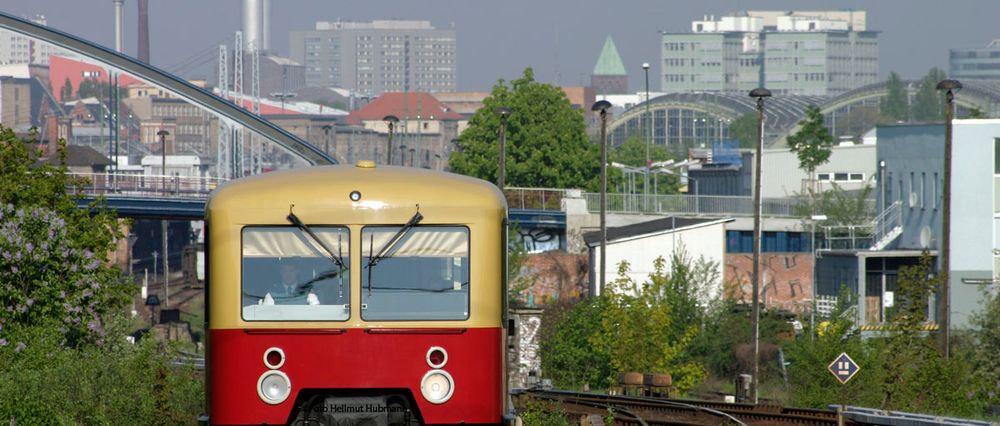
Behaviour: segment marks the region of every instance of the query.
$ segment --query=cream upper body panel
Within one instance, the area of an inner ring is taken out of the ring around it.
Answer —
[[[344,166],[323,166],[264,174],[229,182],[214,191],[206,206],[209,240],[209,315],[211,328],[393,328],[430,327],[445,328],[500,327],[502,305],[502,222],[506,215],[506,202],[498,189],[488,182],[464,176],[418,169],[386,166],[362,167]],[[371,225],[400,226],[408,221],[418,209],[424,218],[419,225],[457,225],[469,228],[470,275],[469,319],[461,321],[363,321],[360,314],[361,258],[368,255],[360,241],[361,228]],[[291,210],[307,226],[342,225],[349,228],[349,251],[343,254],[351,261],[350,318],[346,321],[295,321],[279,322],[244,321],[241,316],[242,232],[245,227],[261,225],[290,226],[287,217]],[[360,198],[352,201],[352,191]]]

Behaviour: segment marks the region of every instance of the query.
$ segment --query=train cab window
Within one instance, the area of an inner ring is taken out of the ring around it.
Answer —
[[[410,228],[393,244],[393,239],[402,227],[370,226],[363,228],[361,236],[362,268],[359,272],[362,280],[361,295],[361,314],[363,320],[466,320],[469,316],[469,231],[467,227],[449,226],[418,226]],[[377,256],[386,245],[390,247],[382,256]]]
[[[348,265],[349,230],[345,227],[311,226],[313,236],[294,226],[277,226],[273,227],[247,227],[242,230],[242,317],[248,321],[343,321],[349,318],[350,279]],[[343,260],[343,267],[337,263],[337,257]]]

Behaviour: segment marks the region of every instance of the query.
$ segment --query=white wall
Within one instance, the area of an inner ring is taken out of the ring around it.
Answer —
[[[725,222],[716,222],[681,229],[676,232],[669,231],[659,234],[634,237],[628,239],[609,242],[607,246],[606,286],[617,278],[618,265],[623,261],[628,261],[630,268],[629,276],[638,284],[643,283],[654,270],[654,260],[662,256],[667,262],[665,268],[669,272],[670,261],[675,249],[679,251],[682,247],[693,261],[702,256],[707,260],[716,262],[719,276],[719,280],[710,288],[700,289],[703,301],[721,296],[721,281],[725,248]],[[591,276],[597,277],[599,273],[600,245],[591,248],[594,261],[591,265]],[[595,287],[599,287],[599,280],[595,280]],[[600,294],[601,289],[597,288],[595,293]]]
[[[762,164],[764,173],[761,177],[761,191],[762,197],[791,197],[802,191],[802,181],[807,178],[806,173],[799,168],[799,161],[795,153],[787,149],[764,149]],[[818,174],[827,173],[832,175],[836,173],[862,174],[864,179],[860,181],[836,182],[839,187],[846,190],[857,190],[863,188],[866,183],[873,185],[876,179],[876,145],[853,145],[851,146],[835,146],[827,163],[818,167],[814,173]],[[829,189],[833,186],[830,182],[819,182],[820,190]]]

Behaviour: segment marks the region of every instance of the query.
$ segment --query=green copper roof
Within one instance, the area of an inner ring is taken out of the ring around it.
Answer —
[[[597,62],[593,71],[593,75],[627,75],[625,68],[611,36],[608,36],[606,40]]]

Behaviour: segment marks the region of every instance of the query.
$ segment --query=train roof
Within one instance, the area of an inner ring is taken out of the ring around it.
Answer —
[[[457,174],[407,167],[375,165],[370,162],[360,162],[356,165],[319,166],[266,173],[228,182],[213,191],[206,206],[206,217],[217,211],[241,212],[239,216],[246,217],[253,211],[271,211],[282,208],[286,213],[294,205],[295,211],[320,209],[325,212],[370,213],[403,209],[412,210],[416,204],[437,209],[445,207],[456,213],[487,210],[506,211],[506,202],[501,192],[490,182]],[[260,219],[259,223],[284,222],[283,216],[275,220]],[[352,191],[360,194],[360,200],[351,200]],[[377,219],[377,215],[368,215],[367,223]],[[397,222],[393,214],[385,223]],[[344,223],[340,219],[329,223]],[[314,224],[323,220],[312,220]]]

